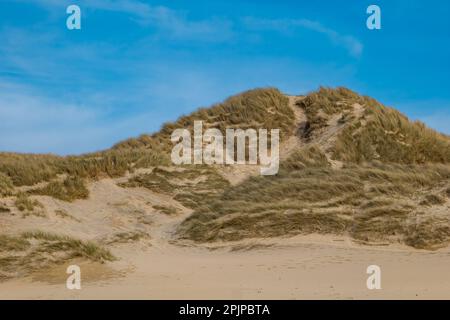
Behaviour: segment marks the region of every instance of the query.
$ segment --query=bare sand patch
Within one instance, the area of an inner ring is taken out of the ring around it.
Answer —
[[[115,254],[121,257],[121,261],[106,265],[82,265],[82,289],[73,291],[65,288],[66,273],[63,267],[30,278],[13,280],[0,284],[0,298],[5,299],[207,299],[448,299],[450,290],[450,276],[448,272],[450,253],[447,249],[434,252],[415,250],[399,246],[369,248],[350,243],[346,239],[318,236],[292,238],[277,244],[272,239],[251,247],[249,242],[241,243],[243,250],[234,250],[230,247],[219,247],[214,250],[204,247],[179,246],[166,243],[143,249],[129,245],[116,249]],[[382,290],[368,290],[366,286],[366,268],[373,264],[380,265],[382,272]]]

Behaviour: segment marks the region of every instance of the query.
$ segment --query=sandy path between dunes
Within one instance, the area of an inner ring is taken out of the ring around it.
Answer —
[[[334,240],[329,237],[309,236],[283,239],[284,245],[267,246],[268,241],[250,250],[211,249],[195,247],[184,247],[160,242],[146,249],[127,245],[114,251],[122,260],[106,265],[82,264],[82,289],[72,291],[65,288],[65,265],[25,279],[15,280],[0,284],[0,298],[6,299],[213,299],[450,299],[450,251],[446,249],[436,252],[414,251],[402,248],[368,248]],[[366,286],[366,267],[372,264],[380,265],[382,272],[382,290],[368,290]]]

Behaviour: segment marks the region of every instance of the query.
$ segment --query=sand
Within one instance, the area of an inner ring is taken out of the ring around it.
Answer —
[[[105,265],[84,262],[80,264],[82,272],[82,290],[68,290],[65,285],[66,280],[65,265],[41,272],[27,278],[13,280],[0,284],[0,299],[7,299],[446,299],[450,298],[450,251],[446,249],[435,252],[418,251],[400,247],[376,248],[358,246],[339,238],[315,236],[260,241],[248,241],[213,250],[203,247],[184,247],[161,242],[150,247],[125,245],[117,248],[114,253],[122,258],[118,261]],[[368,265],[381,266],[381,290],[369,290],[366,285]]]

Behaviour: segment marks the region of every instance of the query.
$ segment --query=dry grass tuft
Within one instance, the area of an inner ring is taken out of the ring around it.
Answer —
[[[107,250],[98,246],[95,242],[77,240],[67,236],[64,236],[46,232],[38,231],[34,231],[30,232],[26,232],[21,235],[23,239],[31,240],[34,239],[42,242],[39,251],[51,253],[55,251],[61,251],[67,253],[66,259],[70,259],[78,257],[83,257],[93,261],[103,262],[114,260],[114,256]]]
[[[204,203],[215,197],[222,192],[225,188],[229,186],[229,182],[222,177],[213,167],[192,165],[183,167],[181,170],[171,171],[161,168],[155,168],[151,173],[139,175],[134,177],[127,182],[119,185],[123,187],[144,187],[158,193],[171,195],[178,201],[188,208],[195,208],[200,206]]]
[[[0,235],[0,253],[14,251],[22,251],[30,247],[30,243],[25,239],[17,237],[14,237],[6,235]]]
[[[109,245],[111,244],[126,243],[130,243],[138,241],[142,239],[150,239],[150,237],[147,233],[140,231],[130,231],[126,232],[122,232],[116,233],[109,237],[103,241],[102,242]]]
[[[180,211],[176,208],[172,206],[154,205],[153,208],[164,214],[169,215],[177,215],[179,212]]]
[[[29,215],[33,215],[41,217],[45,217],[46,215],[45,214],[44,207],[38,200],[34,200],[30,199],[27,195],[23,193],[19,193],[15,201],[15,205],[19,211],[23,212],[23,216],[25,217]]]
[[[39,189],[35,189],[29,192],[32,194],[50,196],[54,198],[69,202],[71,202],[77,199],[85,199],[89,197],[89,192],[85,185],[83,180],[78,177],[67,177],[63,182],[57,181],[51,182],[44,187]]]
[[[58,235],[40,231],[26,232],[19,236],[0,235],[0,278],[5,279],[19,275],[23,276],[38,270],[55,264],[59,264],[71,259],[78,258],[84,258],[97,262],[111,261],[115,259],[113,255],[107,250],[92,242],[88,242],[82,241],[65,236]]]
[[[298,170],[303,169],[309,167],[329,167],[330,165],[327,158],[323,152],[318,147],[313,145],[305,148],[302,148],[292,153],[282,164],[282,168],[289,170]]]
[[[13,184],[10,178],[6,175],[1,172],[0,173],[0,197],[9,196],[13,194]]]
[[[435,219],[429,218],[413,224],[407,229],[407,235],[405,240],[406,244],[416,248],[421,249],[435,250],[448,245],[450,241],[450,221],[446,219]]]
[[[348,89],[341,87],[334,89],[322,87],[317,91],[310,93],[296,104],[303,109],[308,119],[305,129],[304,136],[308,138],[312,136],[312,134],[327,126],[327,123],[331,115],[344,112],[352,109],[352,105],[361,101],[362,99],[358,94]]]

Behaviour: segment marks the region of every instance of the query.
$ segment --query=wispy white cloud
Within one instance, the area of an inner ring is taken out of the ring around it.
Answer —
[[[200,20],[190,19],[189,12],[172,9],[166,6],[149,4],[138,0],[80,0],[76,2],[82,9],[117,12],[126,14],[133,20],[143,26],[153,26],[163,32],[165,37],[180,39],[187,41],[196,40],[218,42],[229,41],[238,34],[242,34],[250,30],[274,30],[282,32],[289,32],[298,28],[304,28],[325,35],[331,42],[346,49],[353,57],[359,57],[363,51],[363,44],[354,36],[343,34],[316,21],[305,19],[268,19],[252,17],[245,17],[240,22],[221,17],[214,17]],[[31,2],[51,10],[73,4],[68,0],[35,0]],[[245,27],[236,32],[235,24],[243,23],[238,27]],[[29,0],[19,0],[29,2]]]
[[[209,41],[216,42],[229,40],[233,36],[232,25],[232,21],[223,18],[213,17],[207,19],[197,20],[189,18],[188,12],[172,9],[166,6],[158,5],[151,5],[145,2],[136,0],[80,0],[76,2],[80,7],[83,12],[84,9],[91,10],[98,10],[122,13],[128,15],[130,19],[135,21],[142,26],[152,26],[164,32],[164,36],[188,41],[193,40]],[[57,8],[61,9],[70,4],[74,1],[64,0],[36,0],[32,2],[50,10]],[[31,2],[26,0],[21,0],[24,1]]]
[[[345,79],[351,78],[354,70],[305,65],[298,61],[279,59],[254,58],[242,61],[206,61],[200,65],[176,59],[168,58],[168,60],[151,62],[138,66],[147,75],[128,83],[122,83],[119,91],[103,88],[86,92],[75,99],[63,95],[57,96],[30,86],[0,80],[0,117],[2,121],[0,128],[0,151],[42,152],[52,152],[62,154],[88,152],[106,148],[123,139],[158,130],[163,122],[175,120],[182,114],[187,114],[201,106],[209,106],[239,92],[255,87],[276,86],[288,93],[295,94],[305,93],[316,88],[316,84],[331,85],[335,82],[351,85]]]
[[[335,44],[344,47],[352,56],[357,57],[361,56],[363,49],[363,44],[356,38],[354,36],[342,34],[330,28],[325,26],[319,22],[306,19],[266,19],[250,17],[245,17],[243,21],[247,28],[255,30],[273,30],[281,32],[291,32],[297,28],[304,28],[324,35]]]
[[[164,51],[171,53],[163,56],[149,50],[148,37],[130,40],[124,48],[114,43],[94,41],[71,41],[61,28],[49,28],[47,24],[34,29],[3,27],[0,31],[0,66],[3,72],[18,73],[16,77],[0,74],[0,150],[35,152],[54,152],[62,154],[86,152],[108,147],[115,142],[128,137],[156,130],[164,120],[174,120],[182,113],[187,113],[199,106],[207,106],[237,92],[254,87],[275,86],[295,94],[314,89],[318,84],[331,85],[336,82],[346,86],[355,73],[352,67],[344,66],[339,67],[302,64],[298,59],[257,57],[252,56],[230,59],[215,56],[200,61],[194,52]],[[226,19],[212,18],[205,20],[192,20],[188,13],[160,6],[151,6],[144,2],[133,0],[81,0],[77,2],[82,8],[126,13],[143,26],[153,27],[162,38],[207,41],[209,51],[211,42],[229,40],[239,32],[243,37],[233,40],[242,41],[254,30],[248,23],[244,25],[238,18],[231,22]],[[64,7],[73,1],[55,0],[36,0],[31,2],[55,11],[59,20]],[[306,19],[300,27],[324,33],[332,40],[341,44],[342,36],[318,25],[308,24]],[[265,21],[273,28],[280,30],[291,27],[279,21]]]
[[[80,130],[80,128],[86,128],[86,124],[93,123],[98,116],[94,110],[85,108],[72,104],[59,101],[43,96],[24,86],[11,83],[0,82],[0,117],[2,120],[2,125],[0,131],[0,150],[7,151],[22,151],[35,152],[44,151],[63,152],[64,146],[72,144],[83,135],[90,135],[93,133],[85,130]],[[96,139],[94,134],[91,139]],[[70,131],[72,135],[67,134]]]
[[[136,114],[123,115],[115,117],[112,110],[108,109],[98,108],[99,93],[83,97],[83,101],[79,103],[61,98],[49,97],[34,89],[27,86],[0,81],[0,118],[2,122],[0,129],[0,151],[67,154],[77,154],[105,149],[113,144],[130,136],[153,131],[159,127],[161,119],[155,118],[149,110]]]
[[[0,31],[0,54],[1,58],[0,63],[1,71],[19,77],[16,79],[23,83],[30,80],[37,81],[43,81],[47,83],[55,83],[69,87],[75,82],[82,82],[88,85],[99,80],[94,76],[104,74],[104,70],[111,68],[120,51],[120,47],[103,42],[71,42],[59,31],[44,29],[40,32],[34,32],[33,30],[14,27],[2,27]],[[89,65],[89,68],[81,67],[85,65]],[[67,77],[68,73],[72,77]]]
[[[232,22],[226,19],[214,17],[204,20],[193,20],[188,18],[188,13],[183,11],[174,10],[168,7],[159,5],[155,6],[136,0],[119,0],[115,1],[107,0],[89,0],[87,1],[82,1],[82,6],[87,8],[125,13],[134,16],[137,22],[145,26],[155,26],[168,33],[169,36],[180,38],[187,40],[194,38],[206,40],[212,40],[217,41],[224,40],[232,36],[231,28]]]

